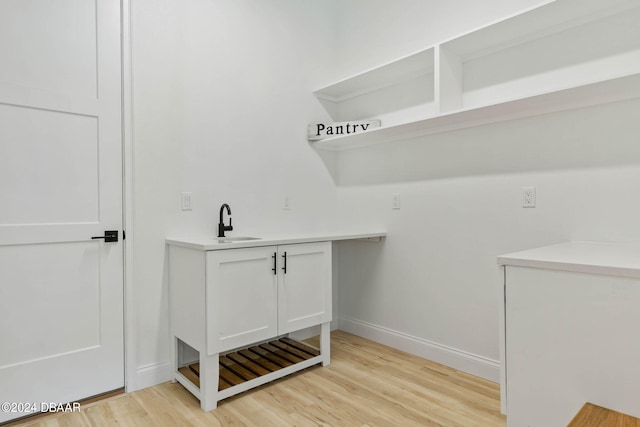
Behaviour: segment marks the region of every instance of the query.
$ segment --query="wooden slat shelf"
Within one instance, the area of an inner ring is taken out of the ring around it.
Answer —
[[[304,361],[320,355],[320,351],[307,345],[286,337],[219,356],[219,374],[218,391],[232,387]],[[179,368],[178,371],[198,388],[200,387],[200,374],[199,363],[195,363]]]
[[[179,372],[183,375],[196,386],[199,387],[199,371],[196,371],[194,367],[200,364],[196,363],[188,367],[183,367],[179,369]]]

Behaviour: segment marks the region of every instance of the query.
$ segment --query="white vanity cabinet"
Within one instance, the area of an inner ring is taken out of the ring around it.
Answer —
[[[200,399],[202,409],[206,411],[214,409],[220,400],[318,363],[329,364],[329,328],[332,315],[332,291],[331,241],[247,247],[220,244],[220,249],[204,250],[169,243],[169,278],[171,331],[174,348],[173,377]],[[321,337],[319,350],[288,338],[289,333],[320,324]]]

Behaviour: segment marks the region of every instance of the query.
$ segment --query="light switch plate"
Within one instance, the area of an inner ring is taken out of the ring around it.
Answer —
[[[400,208],[400,195],[398,194],[393,194],[392,199],[392,209],[397,210],[401,209]]]
[[[536,204],[536,188],[534,187],[523,187],[523,208],[535,208]]]
[[[183,211],[192,210],[192,193],[190,192],[182,192],[181,195],[181,210]]]

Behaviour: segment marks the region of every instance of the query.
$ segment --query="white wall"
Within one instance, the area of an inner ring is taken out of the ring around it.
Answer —
[[[193,233],[215,234],[220,204],[227,202],[232,207],[234,232],[240,235],[270,231],[321,228],[335,217],[335,186],[323,163],[306,141],[306,124],[327,115],[312,95],[319,79],[327,74],[334,61],[335,13],[334,1],[290,0],[132,0],[133,133],[134,159],[134,270],[137,371],[132,388],[139,388],[169,379],[168,307],[165,271],[165,236]],[[193,192],[193,211],[180,211],[181,191]],[[290,195],[292,210],[281,209],[284,194]]]
[[[356,221],[385,227],[390,235],[382,246],[339,245],[339,299],[340,327],[497,381],[499,352],[498,317],[500,301],[501,272],[495,262],[498,254],[569,240],[640,240],[640,155],[638,111],[640,102],[636,100],[457,131],[400,143],[386,144],[340,153],[338,201],[342,218],[347,222]],[[337,76],[343,77],[410,53],[543,1],[419,1],[352,0],[340,3]],[[522,209],[522,187],[526,186],[537,187],[537,208]],[[392,194],[401,196],[401,210],[391,211]]]
[[[132,0],[132,26],[135,255],[134,259],[137,370],[134,389],[169,379],[169,352],[164,238],[170,234],[213,233],[221,202],[231,203],[236,233],[318,228],[348,224],[385,226],[390,235],[383,244],[337,243],[340,325],[350,330],[497,380],[498,322],[500,273],[494,258],[500,253],[572,239],[640,240],[640,227],[636,222],[640,206],[633,194],[640,194],[640,153],[636,147],[640,128],[631,118],[640,105],[629,102],[465,130],[422,140],[358,150],[341,157],[343,175],[334,180],[331,160],[313,151],[306,141],[306,123],[329,117],[311,94],[313,89],[538,4],[542,0],[450,0]],[[538,208],[521,209],[522,186],[537,186]],[[194,211],[179,211],[179,192],[193,192]],[[391,194],[400,193],[402,209],[391,211]],[[292,211],[282,211],[282,196],[291,196]]]

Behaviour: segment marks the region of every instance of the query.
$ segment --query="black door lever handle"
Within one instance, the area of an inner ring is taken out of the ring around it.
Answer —
[[[92,239],[104,239],[105,242],[117,242],[118,240],[118,230],[106,230],[104,236],[94,236],[90,238]]]

